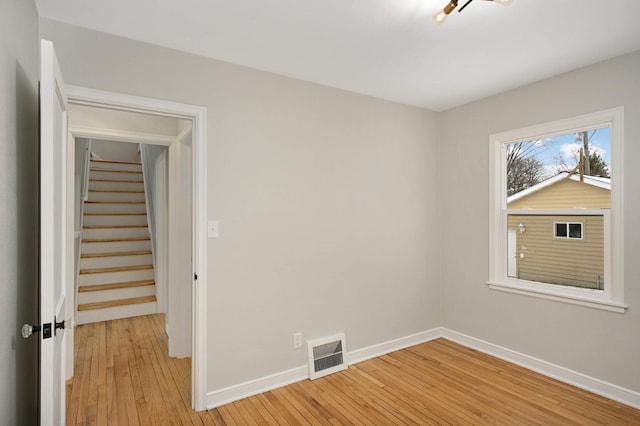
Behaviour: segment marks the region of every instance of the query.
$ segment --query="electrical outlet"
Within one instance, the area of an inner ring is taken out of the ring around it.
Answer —
[[[293,334],[293,347],[294,349],[298,349],[302,347],[302,336],[301,332],[298,332]]]

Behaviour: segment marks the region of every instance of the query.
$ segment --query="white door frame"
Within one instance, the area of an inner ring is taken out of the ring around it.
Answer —
[[[197,276],[197,280],[194,279],[192,289],[192,334],[191,338],[192,370],[192,407],[197,411],[206,410],[207,346],[207,241],[206,237],[207,213],[207,194],[206,190],[207,176],[206,160],[207,156],[207,144],[206,131],[207,109],[202,107],[171,102],[67,85],[66,89],[70,103],[125,111],[151,114],[192,120],[193,130],[192,162],[193,166],[193,271]],[[170,146],[174,143],[178,143],[175,138],[149,136],[133,132],[117,132],[117,135],[110,135],[108,130],[86,129],[94,139],[99,135],[114,140],[136,141],[140,143],[151,143]],[[171,180],[177,171],[170,169],[168,179]],[[75,136],[82,136],[82,129],[75,128]]]

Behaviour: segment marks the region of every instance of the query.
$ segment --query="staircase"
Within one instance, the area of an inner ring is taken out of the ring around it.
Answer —
[[[156,294],[150,236],[148,227],[142,168],[140,163],[132,163],[92,160],[90,164],[88,200],[84,201],[84,207],[79,276],[78,281],[76,323],[81,324],[157,313]]]

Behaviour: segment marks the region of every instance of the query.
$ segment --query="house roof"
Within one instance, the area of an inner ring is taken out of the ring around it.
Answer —
[[[569,172],[562,172],[557,175],[552,177],[524,190],[517,193],[507,198],[507,204],[525,197],[564,180],[565,179],[569,179],[580,183],[580,176],[577,174],[573,174],[569,176]],[[611,191],[611,179],[602,177],[584,175],[583,183]]]

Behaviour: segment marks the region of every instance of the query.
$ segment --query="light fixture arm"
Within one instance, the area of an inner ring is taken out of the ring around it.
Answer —
[[[437,12],[433,17],[433,22],[437,25],[442,25],[445,21],[448,15],[455,10],[458,5],[458,0],[450,0],[448,4],[442,9]],[[511,4],[514,0],[484,0],[487,1],[492,1],[499,4],[503,5],[507,5]],[[464,4],[458,11],[459,13],[463,11],[473,0],[467,0]]]
[[[458,11],[458,13],[462,12],[473,0],[468,0]]]

